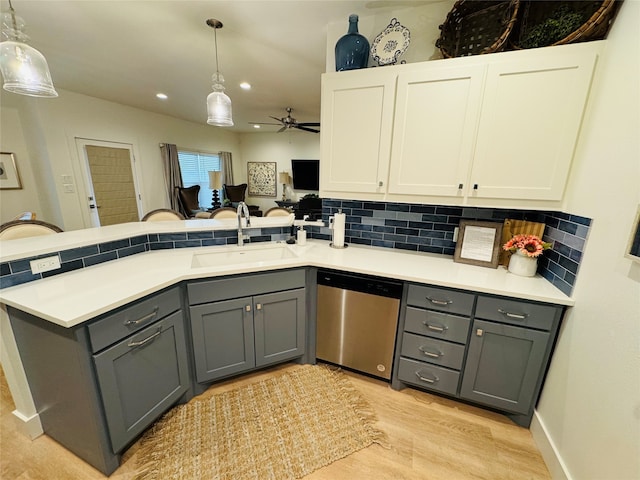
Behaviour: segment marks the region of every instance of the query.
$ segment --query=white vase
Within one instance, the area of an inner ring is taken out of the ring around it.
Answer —
[[[530,257],[518,251],[517,251],[511,255],[508,267],[508,271],[516,275],[528,277],[535,276],[537,269],[537,257]]]

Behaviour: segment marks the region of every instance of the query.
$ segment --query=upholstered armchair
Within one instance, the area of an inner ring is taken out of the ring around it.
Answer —
[[[232,207],[236,207],[239,202],[245,201],[245,195],[247,187],[246,183],[238,185],[223,185],[224,193],[224,198],[229,202]],[[261,217],[262,213],[258,205],[248,205],[249,212],[250,216],[254,216]],[[225,206],[227,206],[227,202],[225,202]]]
[[[194,185],[189,187],[175,187],[178,193],[178,205],[180,213],[186,218],[194,217],[199,212],[203,211],[199,204],[198,195],[201,187],[198,185]]]

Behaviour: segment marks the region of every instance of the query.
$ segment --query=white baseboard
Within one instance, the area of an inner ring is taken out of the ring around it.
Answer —
[[[18,423],[18,427],[21,432],[26,435],[32,440],[38,437],[44,433],[42,425],[38,413],[28,417],[24,415],[17,410],[14,410],[12,413],[16,419]]]
[[[529,428],[532,434],[534,440],[545,462],[553,480],[572,480],[568,470],[562,459],[562,458],[555,445],[537,411],[534,412],[531,424]]]

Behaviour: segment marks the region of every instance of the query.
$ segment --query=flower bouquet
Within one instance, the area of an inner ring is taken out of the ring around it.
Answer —
[[[517,234],[510,240],[503,245],[503,249],[514,253],[518,252],[529,257],[537,257],[542,254],[544,250],[551,248],[551,243],[545,242],[535,235]]]
[[[508,268],[509,272],[522,276],[535,276],[537,269],[537,263],[538,257],[542,254],[544,250],[551,248],[551,244],[543,241],[536,235],[518,234],[503,245],[503,250],[515,253],[510,257]]]

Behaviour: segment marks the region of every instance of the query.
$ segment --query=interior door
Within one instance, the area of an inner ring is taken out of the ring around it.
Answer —
[[[106,142],[84,139],[76,139],[79,153],[83,165],[88,214],[91,226],[96,227],[138,221],[142,216],[140,201],[141,197],[138,191],[134,165],[135,159],[133,152],[132,145],[112,142]]]

